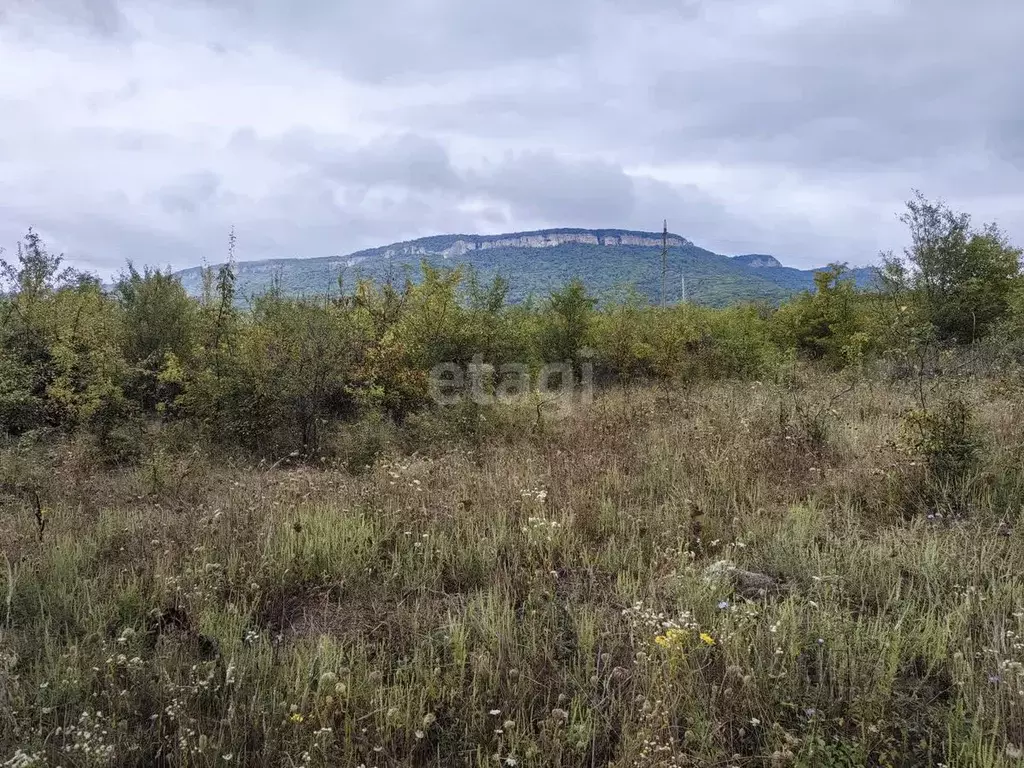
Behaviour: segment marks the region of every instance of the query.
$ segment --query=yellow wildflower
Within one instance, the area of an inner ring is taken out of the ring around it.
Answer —
[[[710,646],[715,644],[714,638],[709,634],[705,632],[700,634],[700,640],[707,645]]]
[[[304,718],[302,714],[297,712],[293,712],[289,717],[289,721],[297,724],[303,722]]]
[[[670,628],[663,634],[658,635],[654,638],[654,642],[660,647],[665,648],[678,647],[684,645],[688,636],[687,630],[675,628]]]

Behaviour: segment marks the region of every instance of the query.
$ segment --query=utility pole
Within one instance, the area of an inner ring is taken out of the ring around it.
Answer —
[[[666,304],[667,259],[668,254],[667,249],[667,238],[668,234],[667,227],[667,219],[665,219],[663,227],[662,269],[661,292],[661,304],[664,308]]]

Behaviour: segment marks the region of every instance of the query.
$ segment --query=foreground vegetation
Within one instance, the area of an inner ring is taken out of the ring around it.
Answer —
[[[905,263],[890,261],[882,294],[858,295],[838,267],[819,275],[817,290],[779,308],[651,307],[633,300],[598,306],[574,283],[538,306],[508,307],[499,282],[485,288],[456,273],[427,272],[422,283],[363,284],[336,300],[292,300],[271,292],[246,313],[235,310],[231,269],[209,276],[206,299],[195,302],[166,274],[129,270],[112,293],[61,266],[32,233],[22,245],[0,309],[0,766],[428,765],[679,766],[1018,765],[1024,753],[1024,560],[1018,529],[1024,491],[1024,356],[1021,352],[1020,254],[993,228],[973,232],[965,218],[918,198],[907,208],[914,244]],[[444,407],[431,400],[431,367],[477,360],[500,363],[567,360],[580,374],[594,366],[594,396],[560,401],[535,388],[490,404],[468,398]]]
[[[971,391],[973,468],[941,482],[928,471],[929,457],[905,431],[914,390],[816,378],[779,384],[725,383],[691,394],[637,390],[608,394],[537,434],[530,411],[507,411],[504,435],[408,454],[401,431],[391,432],[382,460],[360,476],[335,466],[216,467],[180,458],[97,475],[75,445],[67,448],[45,488],[45,532],[28,509],[2,521],[7,573],[0,744],[13,765],[629,765],[1012,765],[1024,740],[1024,552],[1018,540],[1024,412],[1018,392],[979,382]],[[768,578],[762,585],[713,565],[721,560]]]

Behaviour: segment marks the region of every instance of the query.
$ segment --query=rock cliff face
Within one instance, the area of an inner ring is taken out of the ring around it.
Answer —
[[[574,243],[607,247],[622,246],[661,247],[663,243],[662,236],[656,233],[617,231],[604,231],[547,230],[504,236],[456,236],[451,242],[426,245],[416,242],[391,246],[382,253],[387,257],[440,255],[446,258],[463,256],[469,252],[501,248],[519,248],[528,249],[547,248]],[[676,235],[668,235],[667,242],[668,247],[684,247],[692,244],[687,240]]]
[[[773,258],[756,258],[748,261],[746,265],[756,268],[777,267],[782,265],[775,259]]]
[[[734,262],[740,264],[753,268],[772,268],[784,266],[775,257],[763,254],[744,254],[731,257]]]

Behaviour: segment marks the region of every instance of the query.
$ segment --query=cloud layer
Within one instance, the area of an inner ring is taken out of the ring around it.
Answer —
[[[10,246],[31,225],[79,265],[108,275],[126,260],[179,267],[222,258],[230,226],[239,232],[239,257],[320,256],[440,232],[497,232],[552,226],[659,228],[661,220],[699,244],[723,252],[772,252],[796,267],[836,260],[867,263],[882,249],[901,247],[903,235],[894,216],[913,187],[1004,226],[1019,243],[1024,237],[1024,77],[1014,59],[1024,24],[1024,7],[1012,0],[981,0],[969,5],[951,0],[541,0],[380,0],[374,3],[262,0],[7,0],[0,13],[0,175],[0,243]]]

